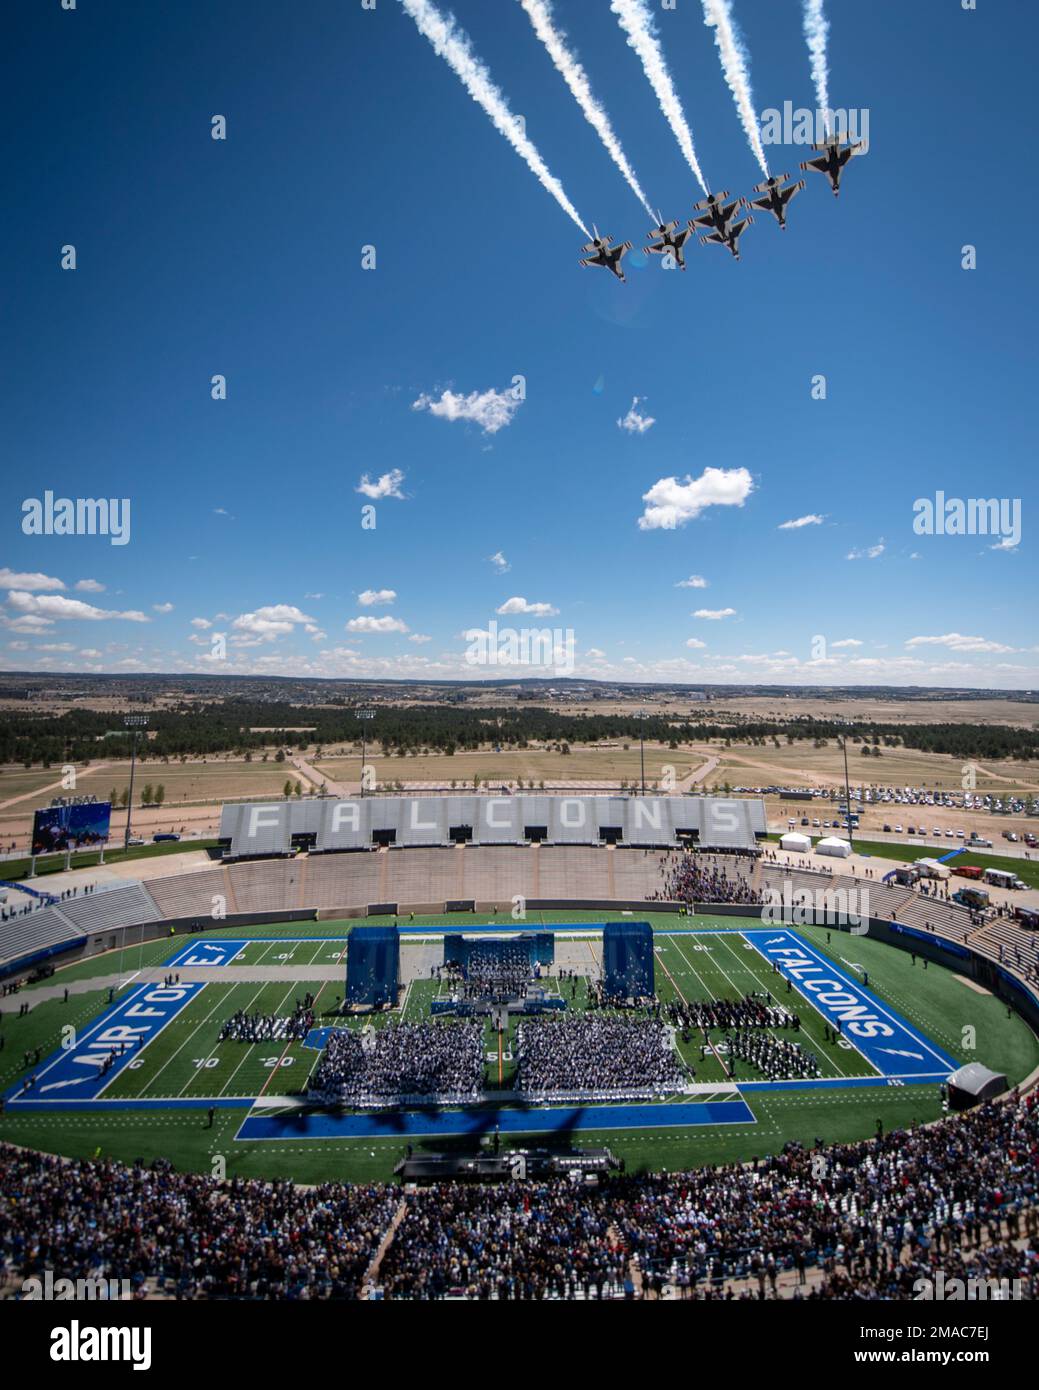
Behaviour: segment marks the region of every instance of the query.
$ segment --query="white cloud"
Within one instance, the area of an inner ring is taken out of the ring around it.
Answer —
[[[61,619],[78,620],[111,620],[115,619],[138,622],[149,622],[148,616],[136,610],[119,611],[99,609],[81,600],[70,599],[57,595],[36,595],[23,591],[14,590],[8,596],[8,603],[24,615],[49,620]]]
[[[379,618],[368,616],[354,617],[346,623],[346,631],[357,633],[408,633],[408,626],[400,619],[388,616]]]
[[[404,495],[400,489],[405,476],[402,470],[395,468],[381,475],[375,483],[371,482],[367,473],[362,476],[356,490],[370,499],[377,500],[384,498],[394,498],[403,500]]]
[[[209,630],[212,626],[211,620],[201,617],[195,617],[191,619],[191,625],[201,630]]]
[[[948,633],[940,636],[917,636],[907,640],[905,646],[912,648],[927,645],[943,646],[953,651],[966,652],[1012,653],[1014,648],[982,637],[965,635],[954,633]]]
[[[500,550],[488,558],[498,574],[503,574],[509,571],[511,566],[502,552]]]
[[[698,575],[692,575],[686,579],[678,582],[675,586],[681,588],[703,589],[709,586],[706,579]]]
[[[213,514],[231,519],[234,519],[226,509],[222,507],[213,508]]]
[[[642,499],[647,505],[638,522],[639,529],[674,529],[684,525],[710,506],[741,506],[753,490],[753,480],[747,468],[725,469],[709,467],[695,480],[688,474],[682,483],[674,476],[661,479],[644,494]]]
[[[687,647],[697,649],[705,649],[707,644],[700,640],[695,638],[688,638],[685,644]]]
[[[433,639],[428,635],[420,633],[413,633],[408,637],[408,641],[417,644],[425,644]]]
[[[988,548],[994,551],[1012,552],[1016,550],[1020,541],[1011,537],[1005,537],[995,544],[992,545]]]
[[[590,659],[597,660],[604,660],[606,655],[604,651],[595,647],[587,649],[586,656]]]
[[[36,572],[15,572],[6,567],[0,569],[0,587],[4,588],[36,591],[40,590],[51,591],[65,589],[65,584],[60,579]]]
[[[886,547],[882,538],[879,542],[872,546],[862,549],[854,549],[847,554],[846,559],[853,560],[864,558],[871,560],[877,558],[884,553]]]
[[[100,659],[102,654],[98,649],[92,648],[85,648],[80,650],[79,655],[82,657],[90,659]]]
[[[232,625],[239,634],[247,634],[246,638],[239,636],[233,639],[237,645],[255,645],[258,641],[268,642],[291,632],[296,625],[314,625],[314,620],[293,605],[278,604],[261,607],[252,612],[242,614],[235,618]]]
[[[640,403],[639,397],[635,396],[626,415],[617,420],[617,426],[626,432],[641,435],[648,431],[656,422],[654,417],[640,414],[637,408]],[[645,398],[640,399],[644,402]]]
[[[41,617],[37,615],[24,615],[14,619],[3,618],[4,624],[13,631],[32,635],[45,633],[55,625],[53,619]]]
[[[74,587],[77,591],[84,592],[97,593],[104,592],[106,586],[95,579],[89,578],[85,578],[77,581]]]
[[[550,616],[558,613],[558,609],[545,602],[530,602],[522,596],[512,596],[496,609],[497,615],[506,615],[525,614],[539,616]]]
[[[490,389],[483,392],[472,391],[467,397],[448,390],[443,391],[439,399],[424,393],[411,405],[414,411],[428,410],[431,415],[450,421],[464,420],[476,423],[485,434],[493,434],[510,424],[523,399],[510,388],[500,392]]]
[[[836,641],[830,644],[834,649],[849,648],[855,648],[863,646],[863,642],[858,639],[847,638]]]
[[[729,607],[727,608],[713,610],[709,609],[699,609],[694,611],[692,616],[699,619],[710,620],[714,621],[721,620],[736,614],[736,609]]]
[[[70,652],[75,650],[75,643],[62,642],[60,643],[43,643],[36,646],[35,650],[43,652]]]
[[[397,592],[391,589],[384,589],[376,590],[368,589],[358,595],[358,601],[361,605],[366,607],[385,604],[391,604],[397,599]]]
[[[823,515],[817,514],[808,514],[798,518],[790,520],[780,524],[777,529],[786,530],[795,530],[811,525],[821,525],[825,519]]]
[[[160,614],[164,615],[168,614],[174,610],[174,604],[169,601],[152,605],[153,611]]]

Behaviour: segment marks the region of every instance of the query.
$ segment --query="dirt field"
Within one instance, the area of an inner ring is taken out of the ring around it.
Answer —
[[[607,748],[584,748],[576,744],[569,755],[537,749],[469,752],[411,757],[383,757],[369,753],[368,760],[380,785],[399,780],[407,782],[436,782],[447,786],[453,781],[472,790],[474,776],[480,776],[481,782],[524,781],[608,782],[618,786],[622,779],[632,783],[640,779],[640,751],[637,741],[624,748],[622,744]],[[671,750],[665,744],[645,743],[645,773],[647,785],[662,777],[665,766],[672,766],[679,784],[707,762],[708,753],[690,753],[689,749]],[[325,775],[344,784],[360,783],[360,754],[346,758],[325,758],[314,764]]]

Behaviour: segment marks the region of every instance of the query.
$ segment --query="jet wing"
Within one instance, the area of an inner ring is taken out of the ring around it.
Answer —
[[[647,246],[645,251],[652,253],[663,253],[670,249],[667,241],[658,241]]]
[[[825,157],[818,158],[802,162],[800,165],[801,170],[806,170],[810,168],[822,172],[827,172],[829,165],[829,160]]]

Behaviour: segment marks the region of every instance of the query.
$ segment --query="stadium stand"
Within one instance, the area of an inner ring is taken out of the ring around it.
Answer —
[[[1015,1095],[939,1122],[857,1143],[810,1149],[797,1144],[749,1164],[675,1173],[607,1177],[596,1188],[580,1189],[566,1178],[487,1185],[449,1181],[411,1188],[334,1184],[312,1187],[175,1172],[166,1161],[125,1167],[113,1161],[66,1160],[0,1144],[0,1189],[18,1197],[0,1207],[0,1272],[9,1283],[55,1266],[71,1277],[132,1275],[136,1292],[183,1298],[345,1298],[379,1287],[390,1299],[599,1299],[670,1292],[678,1297],[791,1296],[835,1300],[870,1298],[914,1299],[914,1282],[940,1268],[1020,1281],[1016,1297],[1036,1298],[1039,1275],[1029,1251],[1039,1231],[1034,1169],[1039,1147],[1039,1099]]]
[[[490,797],[473,794],[436,797],[376,796],[354,800],[310,799],[298,802],[238,803],[223,806],[219,837],[231,859],[283,856],[292,852],[293,844],[312,843],[317,853],[366,849],[376,845],[432,848],[464,839],[475,845],[523,844],[534,839],[554,844],[592,846],[612,840],[643,847],[673,846],[687,840],[708,848],[754,850],[767,829],[763,801],[707,797],[564,796],[530,795]]]
[[[85,933],[75,925],[57,908],[49,907],[32,913],[13,917],[0,923],[0,973],[14,968],[23,961],[27,963],[84,941]]]

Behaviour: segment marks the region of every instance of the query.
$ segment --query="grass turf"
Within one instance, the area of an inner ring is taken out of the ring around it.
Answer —
[[[294,1177],[298,1181],[387,1179],[403,1151],[403,1139],[241,1142],[234,1139],[248,1107],[219,1110],[210,1129],[205,1111],[8,1113],[0,1118],[0,1138],[57,1152],[88,1157],[99,1151],[122,1159],[167,1157],[179,1166],[207,1171],[219,1154],[229,1174]],[[235,1008],[286,1013],[308,987],[318,997],[318,1020],[341,991],[336,982],[221,983],[219,968],[208,985],[109,1086],[108,1096],[252,1097],[262,1092],[284,1094],[301,1089],[319,1054],[296,1043],[247,1045],[215,1041],[221,1023]],[[791,1141],[853,1140],[874,1134],[878,1120],[887,1128],[932,1120],[942,1113],[937,1086],[754,1093],[749,1100],[756,1124],[668,1130],[580,1132],[581,1146],[607,1146],[631,1168],[671,1169],[751,1159]],[[871,986],[911,1023],[960,1061],[978,1059],[1018,1081],[1039,1064],[1039,1039],[994,996],[978,992],[942,966],[911,965],[908,955],[877,941],[823,928],[798,927],[807,940],[854,976],[867,969]],[[816,1050],[824,1076],[868,1075],[872,1069],[856,1051],[822,1040],[822,1019],[796,993],[790,998],[765,961],[737,937],[672,935],[678,929],[740,926],[739,918],[686,918],[650,913],[658,935],[658,989],[663,1000],[680,991],[686,998],[725,997],[766,988],[803,1018],[802,1044]],[[107,1005],[106,989],[35,1003],[27,1019],[15,1017],[24,993],[5,1000],[0,1076],[5,1087],[20,1073],[24,1049],[41,1046],[45,1057],[59,1042],[62,1023],[83,1026]],[[336,962],[353,921],[250,926],[244,964],[322,966]],[[598,923],[624,914],[563,912],[534,914],[521,926]],[[113,973],[117,952],[62,969],[51,983]],[[179,936],[145,944],[142,960],[154,966],[172,958],[190,938]],[[701,1062],[697,1042],[684,1051],[701,1081],[724,1080],[721,1062],[710,1054]],[[405,1008],[408,1019],[424,1016],[436,982],[413,983]],[[413,919],[412,925],[465,927],[475,920],[470,914]],[[456,1141],[439,1138],[415,1147],[449,1150]],[[546,1135],[530,1134],[528,1143],[546,1145]],[[283,940],[296,935],[319,938],[309,942]]]

